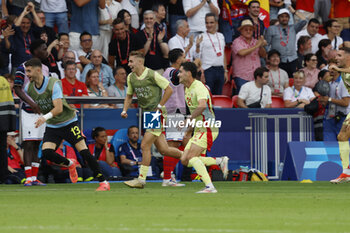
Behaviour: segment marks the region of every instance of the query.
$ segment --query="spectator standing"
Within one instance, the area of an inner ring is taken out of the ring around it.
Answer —
[[[315,97],[315,96],[312,90],[304,85],[305,83],[305,76],[303,72],[302,71],[298,71],[294,73],[294,83],[293,87],[290,87],[286,88],[283,94],[283,98],[284,102],[286,108],[300,108],[304,109],[305,105],[309,104]]]
[[[263,36],[260,36],[258,40],[253,37],[253,33],[255,28],[252,21],[249,19],[245,19],[241,21],[241,25],[238,29],[241,35],[233,41],[232,46],[232,50],[233,58],[232,63],[233,71],[233,75],[237,89],[238,94],[241,86],[247,82],[254,80],[254,72],[257,68],[261,66],[260,57],[266,58],[266,52],[264,48],[266,42]]]
[[[215,17],[218,17],[220,13],[220,9],[219,9],[217,0],[183,0],[183,8],[186,16],[187,16],[190,29],[190,35],[194,34],[194,38],[195,38],[200,34],[205,32],[206,31],[205,24],[205,17],[207,13],[213,13]]]
[[[318,45],[320,40],[322,39],[322,35],[318,34],[320,23],[317,19],[313,18],[311,19],[310,19],[306,28],[297,33],[296,37],[296,41],[298,41],[301,36],[309,36],[311,39],[312,48],[311,52],[314,53],[316,53],[318,49]]]
[[[181,49],[185,54],[187,60],[189,61],[193,61],[193,52],[194,54],[193,47],[193,43],[194,39],[193,35],[189,38],[187,37],[189,33],[190,29],[188,24],[186,20],[179,19],[176,23],[176,35],[171,38],[168,43],[169,49],[170,50],[177,48]]]
[[[109,87],[107,86],[113,85],[115,81],[113,77],[113,72],[111,68],[107,65],[102,63],[102,59],[103,59],[102,53],[98,50],[94,50],[91,54],[91,60],[92,62],[90,64],[86,65],[82,73],[81,80],[83,82],[85,82],[87,73],[89,70],[94,69],[99,73],[99,81],[103,86],[105,89]]]
[[[169,21],[171,36],[175,36],[177,32],[176,23],[179,19],[187,20],[187,18],[185,15],[185,13],[183,7],[183,0],[171,0],[168,5]]]
[[[132,20],[130,12],[124,9],[123,9],[119,11],[117,18],[123,19],[121,20],[124,22],[126,29],[127,32],[134,34],[135,34],[139,31],[135,28],[133,28],[131,24]]]
[[[127,86],[125,85],[126,83],[126,79],[127,75],[126,70],[122,67],[120,66],[115,69],[114,79],[115,77],[115,83],[107,88],[108,96],[112,97],[116,97],[124,99],[126,98]],[[118,108],[123,108],[123,104],[115,104],[115,107]]]
[[[342,47],[343,41],[343,40],[339,35],[339,34],[341,31],[341,26],[338,22],[338,21],[334,19],[331,19],[324,23],[324,27],[326,31],[326,34],[321,37],[321,39],[327,39],[331,40],[332,48],[333,49],[337,50]]]
[[[263,21],[259,19],[260,9],[260,2],[256,0],[252,0],[254,1],[250,1],[248,5],[248,15],[243,18],[243,19],[247,19],[247,18],[252,20],[254,26],[253,37],[253,38],[257,40],[261,37],[259,36],[263,36],[265,31],[265,27]]]
[[[272,91],[272,95],[282,97],[283,95],[284,90],[289,86],[289,80],[288,75],[283,69],[279,68],[280,60],[280,53],[276,50],[270,50],[268,54],[268,59],[269,67],[268,65],[269,71],[269,80],[268,85]]]
[[[317,67],[317,59],[316,55],[314,55],[313,53],[305,55],[304,63],[305,61],[305,67],[301,69],[304,72],[306,81],[304,85],[312,89],[318,81],[318,74],[320,71]]]
[[[167,25],[165,21],[166,15],[166,10],[165,5],[161,4],[157,4],[153,6],[152,9],[155,14],[155,26],[156,30],[161,31],[165,30],[165,39],[168,39],[167,34],[168,34],[168,30]]]
[[[58,31],[58,33],[63,33],[61,32],[67,33],[69,32],[68,25],[68,18],[67,11],[68,13],[66,1],[48,0],[41,0],[40,5],[41,3],[41,10],[45,13],[46,21],[46,26],[53,28],[56,24],[57,25]]]
[[[133,33],[126,30],[125,23],[119,18],[113,21],[113,28],[114,34],[112,39],[109,45],[109,49],[108,56],[109,65],[112,69],[118,66],[122,66],[129,74],[131,71],[128,65],[128,61],[129,55],[131,51],[139,50],[143,49],[143,45],[139,41],[137,36]]]
[[[297,0],[295,9],[298,13],[303,15],[306,19],[311,20],[313,17],[314,19],[314,6],[315,0]],[[295,23],[299,22],[301,19],[296,15],[295,14],[294,19]]]
[[[71,3],[72,11],[70,23],[70,31],[69,36],[71,40],[71,49],[75,50],[79,50],[79,42],[80,34],[86,31],[92,35],[92,43],[97,49],[99,34],[98,8],[99,7],[104,10],[105,6],[105,0],[72,0]]]
[[[289,25],[293,25],[294,23],[294,17],[293,19],[294,9],[292,13],[289,9],[288,9],[291,4],[291,1],[289,0],[269,0],[270,11],[269,9],[270,20],[278,19],[278,14],[281,9],[286,9],[288,13],[289,17],[288,23]]]
[[[131,15],[131,26],[136,29],[140,28],[139,27],[139,15],[136,6],[131,4],[132,3],[128,0],[122,0],[118,2],[122,3],[121,4],[123,9],[127,10]]]
[[[280,67],[288,73],[289,77],[292,77],[292,74],[296,71],[297,63],[297,52],[295,48],[296,42],[296,35],[307,23],[303,15],[298,15],[302,20],[294,25],[288,25],[289,17],[289,11],[286,9],[281,9],[278,13],[278,17],[279,25],[270,26],[267,30],[266,36],[266,40],[271,49],[275,49],[280,52],[281,56],[281,62]]]
[[[46,25],[46,16],[43,11],[38,11],[37,14],[38,17],[41,21],[43,26],[41,30],[34,35],[36,38],[40,38],[40,34],[44,32],[47,34],[47,41],[45,41],[48,45],[52,43],[53,41],[57,39],[56,33],[52,27]]]
[[[271,96],[271,90],[268,85],[269,79],[269,70],[264,67],[258,67],[254,72],[254,80],[244,84],[241,89],[239,93],[237,103],[240,108],[270,108],[272,103]]]
[[[14,27],[15,34],[9,38],[9,43],[5,45],[7,49],[9,49],[12,54],[11,59],[12,69],[11,73],[15,73],[16,68],[25,61],[31,58],[30,47],[31,43],[36,39],[34,35],[41,30],[43,26],[41,21],[35,12],[33,3],[29,2],[15,22]],[[34,18],[34,23],[38,26],[32,25],[32,21],[29,15],[27,15],[31,12]]]
[[[9,38],[15,34],[15,32],[13,28],[13,23],[15,19],[15,16],[11,16],[6,19],[6,23],[7,25],[1,32],[3,37],[4,38],[0,40],[0,75],[3,75],[11,72],[10,70],[9,72],[10,56],[10,52],[11,44]]]
[[[332,0],[315,0],[314,7],[313,5],[314,11],[314,17],[317,18],[322,19],[320,20],[324,23],[323,24],[329,20],[329,16],[331,15],[332,2]],[[338,12],[345,11],[344,10],[349,8],[345,6],[342,8],[344,9],[338,9]],[[334,2],[342,2],[340,1],[346,2],[342,0],[338,1],[340,0],[336,1],[333,1]],[[333,8],[334,10],[334,5]],[[334,12],[336,12],[335,10]]]
[[[297,68],[298,70],[304,67],[304,55],[311,53],[312,46],[311,42],[311,38],[308,36],[301,36],[298,40],[297,44],[298,50],[297,49],[298,61]]]
[[[108,56],[108,46],[111,40],[112,34],[112,22],[116,19],[119,12],[122,8],[121,4],[118,2],[114,0],[105,0],[106,4],[104,9],[99,8],[99,24],[100,36],[98,41],[97,48],[102,52],[103,56],[103,57],[107,58]]]
[[[150,68],[156,71],[161,74],[164,72],[164,67],[166,67],[168,63],[166,59],[168,55],[169,50],[167,42],[165,40],[165,30],[161,31],[155,30],[154,26],[155,22],[155,15],[153,11],[147,10],[149,11],[145,11],[143,16],[145,25],[145,29],[138,32],[139,42],[145,47],[143,52],[145,56],[145,66]]]
[[[209,13],[205,16],[206,32],[197,37],[196,44],[195,57],[202,59],[202,67],[204,71],[206,85],[210,88],[211,93],[214,95],[220,95],[224,84],[227,79],[227,68],[224,50],[225,42],[223,34],[217,31],[217,18],[214,13]]]

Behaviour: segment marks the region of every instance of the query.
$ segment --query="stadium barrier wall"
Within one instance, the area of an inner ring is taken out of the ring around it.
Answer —
[[[302,180],[309,179],[313,181],[328,181],[337,177],[341,174],[342,170],[342,166],[339,154],[338,142],[288,142],[288,148],[284,162],[284,168],[282,174],[282,180]]]

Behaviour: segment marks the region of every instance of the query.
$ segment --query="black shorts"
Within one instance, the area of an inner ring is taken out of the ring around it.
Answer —
[[[61,144],[62,140],[66,140],[68,142],[74,147],[76,143],[77,143],[84,139],[82,135],[77,121],[74,121],[68,125],[60,128],[56,128],[46,127],[43,140],[43,143],[47,142],[51,142],[56,144],[56,150],[60,144]]]

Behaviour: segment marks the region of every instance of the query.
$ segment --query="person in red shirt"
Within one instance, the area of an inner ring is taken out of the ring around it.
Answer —
[[[303,15],[308,20],[312,19],[310,18],[315,18],[314,15],[314,10],[315,0],[297,0],[295,10]],[[299,15],[294,15],[295,23],[299,22],[301,19],[297,16]]]
[[[23,162],[23,151],[20,146],[18,146],[16,142],[16,138],[19,134],[15,132],[8,132],[7,135],[7,153],[8,165],[8,169],[10,176],[8,176],[8,179],[6,183],[10,184],[17,183],[24,183],[26,179],[23,167],[24,163]]]
[[[87,88],[85,84],[86,83],[81,82],[76,79],[76,72],[77,72],[76,68],[76,63],[72,61],[67,61],[65,64],[64,68],[65,72],[65,78],[61,80],[62,82],[63,94],[66,96],[88,96]],[[80,108],[80,104],[74,104],[76,105],[71,104],[71,107],[76,108]]]
[[[107,130],[102,127],[97,127],[93,129],[91,136],[95,141],[95,143],[87,145],[91,154],[95,157],[99,164],[101,169],[102,174],[106,177],[112,177],[114,178],[122,175],[117,163],[115,161],[115,149],[113,145],[109,143],[108,142],[108,137],[106,131]]]

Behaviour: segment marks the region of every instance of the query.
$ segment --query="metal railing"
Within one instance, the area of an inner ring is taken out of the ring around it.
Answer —
[[[312,123],[312,117],[302,112],[298,114],[286,115],[276,115],[260,114],[256,113],[249,115],[250,121],[250,126],[246,128],[250,131],[250,148],[251,166],[268,175],[268,154],[271,147],[268,140],[273,140],[274,152],[274,161],[273,170],[275,171],[275,175],[269,176],[270,179],[279,179],[280,177],[279,171],[281,155],[280,151],[281,149],[281,144],[286,148],[288,142],[292,141],[293,136],[299,136],[299,141],[312,141],[313,130]],[[286,140],[281,141],[281,134],[280,125],[282,119],[287,121],[286,124]],[[299,120],[299,129],[294,132],[293,128],[293,119]],[[272,136],[268,137],[268,132],[271,132]],[[273,124],[267,121],[272,119]]]

